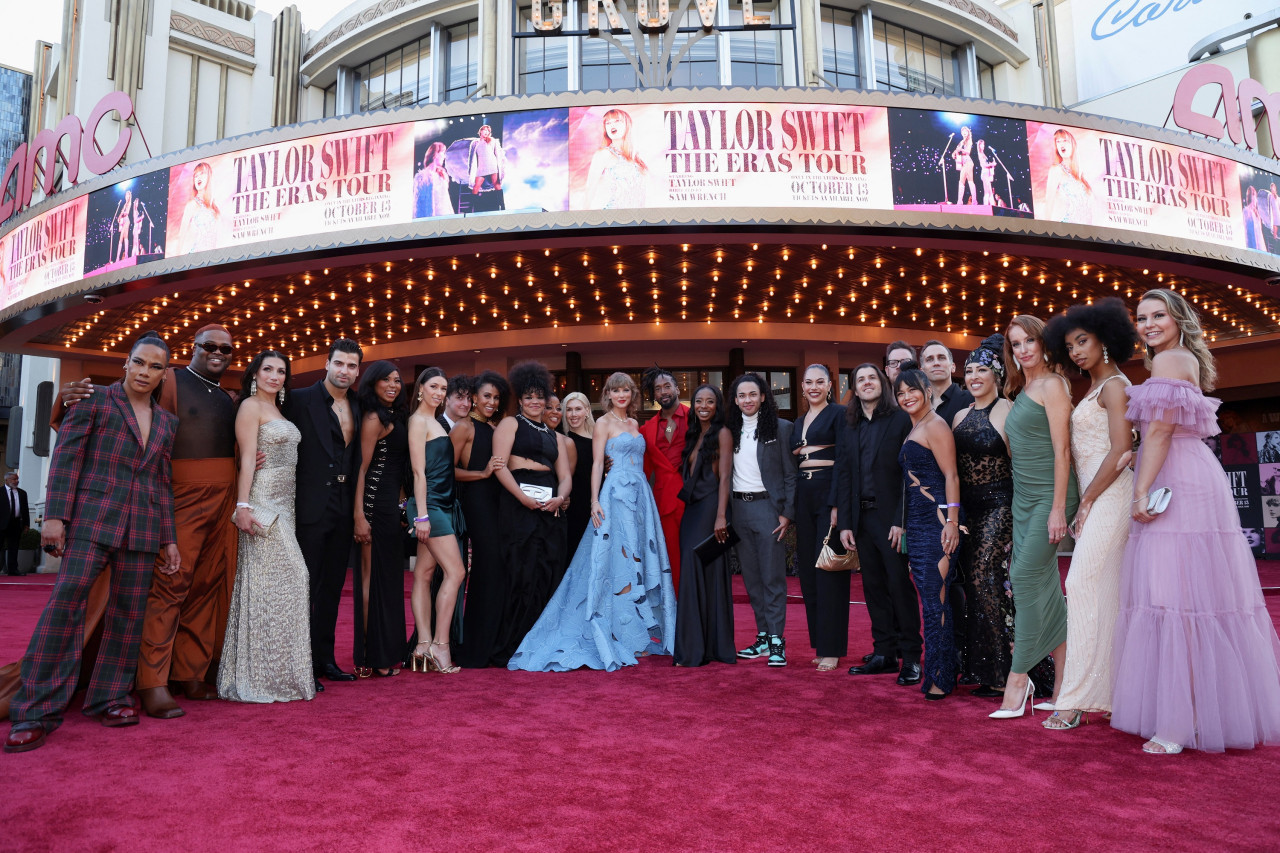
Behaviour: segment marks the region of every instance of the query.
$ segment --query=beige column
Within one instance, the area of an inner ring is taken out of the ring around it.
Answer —
[[[1247,44],[1247,54],[1250,72],[1249,76],[1261,83],[1268,92],[1280,92],[1280,29],[1271,29],[1253,36]],[[1265,119],[1257,125],[1258,154],[1270,157],[1276,156],[1276,141],[1271,138],[1269,123]],[[1246,110],[1252,105],[1242,105]],[[1246,115],[1245,120],[1251,120]]]

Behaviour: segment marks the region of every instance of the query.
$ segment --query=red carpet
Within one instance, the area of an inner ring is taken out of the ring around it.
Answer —
[[[333,684],[313,702],[267,707],[185,702],[186,718],[108,730],[73,711],[45,747],[28,754],[0,756],[0,850],[315,850],[355,844],[370,850],[953,850],[1272,850],[1280,834],[1273,784],[1280,776],[1280,748],[1160,757],[1141,754],[1140,740],[1097,723],[1067,733],[1045,732],[1037,718],[995,722],[985,717],[997,704],[958,694],[936,705],[887,676],[850,677],[843,671],[817,674],[809,664],[798,598],[788,612],[789,668],[771,671],[761,662],[683,670],[658,657],[619,673],[532,674],[490,670]],[[0,660],[20,656],[49,589],[47,577],[0,584]],[[851,653],[869,649],[866,609],[854,606]],[[735,607],[741,645],[753,634],[749,607]],[[350,637],[349,598],[339,636]],[[1280,597],[1267,598],[1272,614],[1280,617]]]

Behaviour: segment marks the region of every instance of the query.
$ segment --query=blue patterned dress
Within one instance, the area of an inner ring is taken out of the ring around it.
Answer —
[[[644,439],[639,434],[623,433],[609,439],[605,450],[612,463],[598,498],[606,516],[600,528],[589,525],[563,580],[508,664],[510,670],[569,671],[583,667],[612,671],[634,663],[641,653],[671,655],[674,640],[676,605],[670,565],[656,505],[643,471]],[[574,496],[575,500],[589,500],[588,496]]]

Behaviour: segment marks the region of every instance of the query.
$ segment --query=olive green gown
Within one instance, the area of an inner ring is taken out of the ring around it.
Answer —
[[[1054,482],[1054,454],[1047,414],[1044,407],[1024,392],[1016,398],[1005,424],[1012,465],[1013,491],[1013,544],[1009,573],[1015,604],[1014,646],[1012,673],[1027,673],[1067,638],[1067,612],[1056,555],[1057,546],[1049,541],[1047,524],[1053,500]],[[1079,505],[1076,478],[1071,472],[1068,484],[1066,514],[1069,523]]]

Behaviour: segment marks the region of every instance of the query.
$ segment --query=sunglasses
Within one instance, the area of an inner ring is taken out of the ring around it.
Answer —
[[[197,345],[207,353],[211,353],[219,352],[224,355],[230,355],[234,353],[234,348],[230,345],[219,345],[209,342],[204,342]]]

